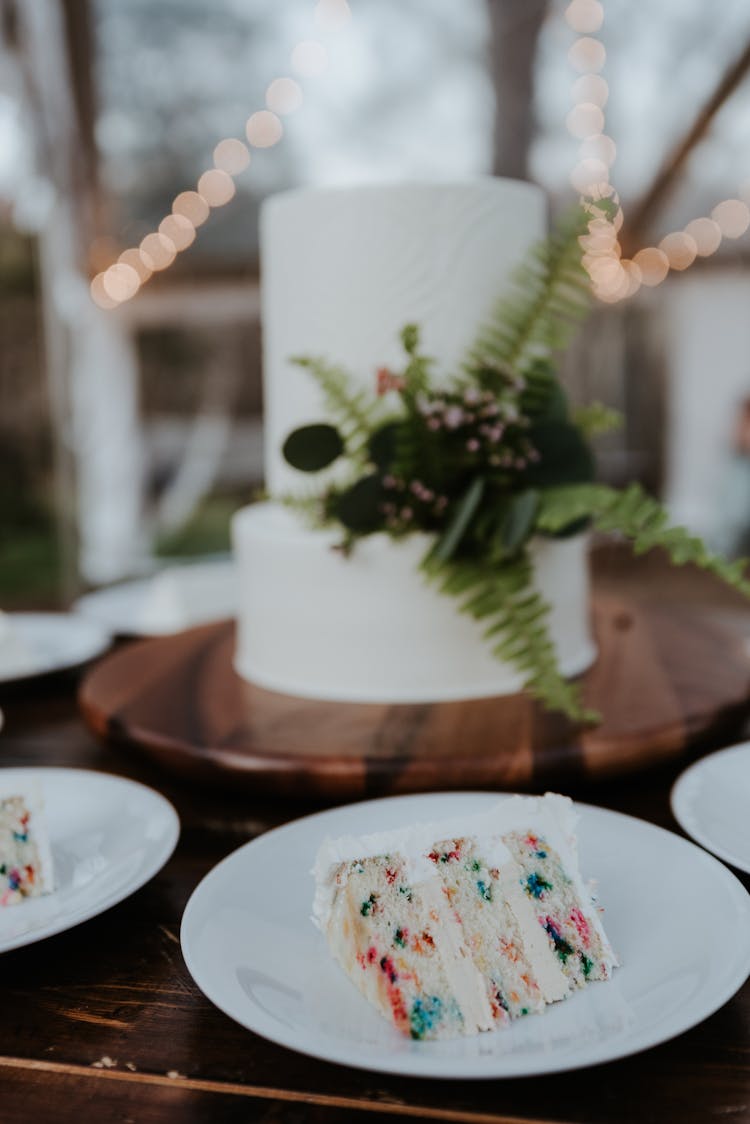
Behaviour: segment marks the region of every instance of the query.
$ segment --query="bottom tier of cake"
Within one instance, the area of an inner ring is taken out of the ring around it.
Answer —
[[[239,584],[238,633],[235,668],[242,677],[266,689],[304,697],[357,702],[432,702],[496,696],[518,691],[523,682],[515,669],[496,658],[483,634],[483,626],[459,611],[457,600],[430,587],[419,570],[419,562],[429,547],[429,537],[418,533],[398,542],[381,533],[362,540],[348,557],[333,549],[341,537],[334,532],[308,529],[294,513],[272,502],[245,507],[233,517],[232,532]],[[550,626],[563,673],[571,677],[584,671],[596,657],[590,627],[587,537],[582,535],[563,540],[536,540],[532,546],[536,585],[551,607]]]

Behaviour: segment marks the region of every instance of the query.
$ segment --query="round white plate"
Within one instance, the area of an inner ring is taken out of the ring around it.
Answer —
[[[4,684],[17,682],[37,676],[78,667],[106,651],[111,646],[111,634],[102,625],[74,613],[37,613],[9,612],[6,617],[19,651],[8,650],[6,656],[0,649],[0,683]]]
[[[52,853],[56,888],[51,894],[0,909],[0,952],[26,945],[70,928],[117,904],[151,879],[169,859],[179,838],[179,821],[173,806],[154,790],[125,778],[86,770],[42,767],[1,769],[0,780],[6,793],[9,786],[36,783],[40,785]]]
[[[686,833],[711,852],[740,870],[750,874],[750,743],[743,743],[714,753],[691,765],[678,779],[672,789],[671,802],[673,814]]]
[[[309,870],[323,837],[367,833],[464,812],[487,810],[499,798],[493,793],[447,793],[392,798],[351,805],[307,817],[268,833],[234,852],[204,878],[187,904],[181,928],[182,950],[190,973],[205,995],[238,1023],[277,1043],[325,1060],[383,1072],[434,1078],[500,1078],[576,1069],[635,1053],[675,1036],[710,1015],[733,995],[750,973],[750,897],[727,868],[681,837],[639,820],[588,805],[578,805],[583,877],[597,879],[606,930],[623,964],[607,983],[593,983],[567,1000],[504,1030],[451,1041],[421,1042],[404,1038],[373,1010],[328,954],[325,939],[310,923],[313,883]]]
[[[234,562],[226,557],[198,562],[182,563],[166,567],[150,577],[123,582],[88,593],[77,600],[73,606],[76,611],[117,635],[146,637],[171,634],[188,628],[221,620],[236,615],[237,608],[236,571]]]

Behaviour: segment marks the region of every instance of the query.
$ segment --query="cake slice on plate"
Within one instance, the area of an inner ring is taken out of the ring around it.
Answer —
[[[537,1012],[592,980],[607,979],[617,962],[579,871],[575,843],[575,816],[569,799],[550,794],[542,798],[509,797],[487,813],[357,838],[349,836],[322,844],[315,864],[316,890],[313,919],[325,935],[332,954],[365,997],[402,1032],[416,1039],[466,1036],[507,1024],[512,1019]]]
[[[0,778],[0,907],[11,906],[52,891],[54,887],[52,858],[42,808],[41,794],[37,785],[13,786],[4,785]]]

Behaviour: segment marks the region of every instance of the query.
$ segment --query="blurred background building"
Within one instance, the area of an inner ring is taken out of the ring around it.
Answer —
[[[0,0],[0,605],[62,604],[82,588],[148,571],[160,555],[216,553],[228,549],[228,515],[261,485],[261,393],[257,218],[263,196],[291,186],[400,179],[458,179],[487,173],[529,178],[545,187],[554,213],[576,201],[569,179],[579,144],[565,128],[574,77],[567,56],[573,37],[556,0],[351,0],[353,19],[338,28],[316,25],[313,0],[46,0]],[[598,308],[566,362],[566,377],[577,398],[596,398],[625,411],[626,427],[600,442],[600,471],[612,481],[638,478],[668,499],[674,515],[731,552],[750,540],[750,315],[749,238],[725,239],[716,254],[627,302]],[[613,173],[628,218],[624,234],[636,245],[680,227],[750,181],[748,70],[750,66],[750,8],[745,0],[724,0],[720,9],[696,0],[605,0],[607,131],[618,144]],[[177,194],[194,186],[220,137],[243,136],[247,115],[263,105],[268,81],[285,70],[293,44],[310,36],[323,39],[330,55],[326,71],[304,83],[304,105],[286,119],[281,143],[255,152],[231,202],[214,210],[192,246],[121,308],[101,309],[90,299],[90,279],[157,226]]]

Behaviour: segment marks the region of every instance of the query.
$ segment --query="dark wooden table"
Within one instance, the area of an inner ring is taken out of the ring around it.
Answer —
[[[186,971],[179,947],[179,924],[184,905],[197,882],[223,856],[262,831],[311,810],[311,805],[244,794],[232,796],[175,782],[135,754],[96,744],[76,714],[74,679],[64,677],[0,699],[7,721],[0,738],[0,765],[42,764],[89,767],[136,778],[162,791],[177,806],[182,822],[182,838],[171,861],[151,883],[110,911],[66,933],[3,956],[0,1013],[0,1124],[206,1122],[297,1122],[419,1119],[476,1122],[579,1122],[583,1124],[750,1122],[750,983],[709,1020],[672,1041],[640,1055],[577,1073],[491,1082],[435,1082],[384,1076],[331,1065],[286,1051],[233,1024],[201,995]],[[670,785],[686,763],[684,759],[624,779],[578,783],[568,788],[572,796],[633,814],[676,831],[668,800]],[[664,597],[692,597],[743,634],[750,636],[750,610],[692,574],[664,585]],[[638,581],[664,581],[660,566],[646,562],[634,573]],[[613,573],[622,564],[613,553]]]

